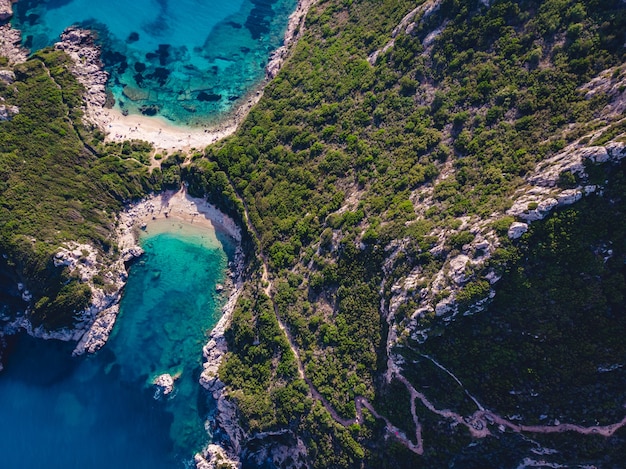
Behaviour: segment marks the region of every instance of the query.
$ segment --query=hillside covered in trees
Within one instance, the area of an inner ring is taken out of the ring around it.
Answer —
[[[9,122],[0,123],[2,177],[0,209],[4,275],[40,280],[34,316],[53,329],[80,305],[80,280],[47,278],[56,244],[74,235],[97,243],[105,255],[110,249],[111,214],[134,197],[185,181],[191,194],[207,197],[247,230],[248,276],[226,334],[229,351],[218,370],[244,435],[236,443],[225,437],[219,442],[248,467],[527,467],[535,463],[619,467],[626,452],[626,342],[626,206],[626,119],[626,4],[621,0],[425,0],[319,0],[310,8],[298,44],[235,135],[191,155],[173,155],[150,174],[146,146],[140,143],[110,144],[77,124],[75,83],[63,67],[64,55],[43,51],[15,70],[20,93],[3,84],[0,93],[21,111]]]

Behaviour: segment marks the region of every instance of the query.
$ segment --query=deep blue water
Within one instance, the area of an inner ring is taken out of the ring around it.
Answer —
[[[180,125],[192,125],[210,122],[231,110],[264,76],[264,69],[271,51],[280,46],[290,13],[295,9],[296,0],[135,0],[131,2],[122,0],[95,1],[91,0],[20,0],[15,6],[14,26],[22,30],[24,44],[33,51],[53,44],[66,27],[75,24],[97,31],[103,50],[102,58],[110,75],[109,86],[118,108],[134,113],[158,114]]]
[[[213,405],[198,384],[203,345],[210,330],[219,318],[224,298],[215,293],[215,285],[223,280],[232,245],[223,236],[218,240],[212,232],[170,222],[160,222],[150,226],[142,244],[147,252],[132,269],[121,305],[121,311],[109,342],[93,356],[74,358],[70,356],[74,344],[36,340],[24,335],[16,339],[0,377],[0,467],[13,468],[45,467],[50,468],[162,468],[183,467],[211,438],[203,425]],[[174,397],[156,399],[152,378],[164,372],[179,374]]]

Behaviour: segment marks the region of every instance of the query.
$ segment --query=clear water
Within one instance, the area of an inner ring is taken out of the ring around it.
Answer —
[[[271,52],[281,45],[289,15],[295,8],[297,0],[135,0],[131,2],[123,0],[94,1],[90,0],[20,0],[15,6],[14,26],[22,30],[25,45],[33,51],[53,44],[66,27],[75,24],[97,31],[103,50],[103,60],[110,75],[109,86],[118,108],[132,113],[157,114],[179,125],[201,125],[217,119],[232,110],[264,77],[264,69]]]
[[[150,225],[142,243],[146,253],[132,269],[121,305],[121,312],[109,342],[94,356],[71,358],[72,344],[19,337],[13,346],[4,370],[0,375],[0,467],[95,468],[164,468],[183,467],[191,461],[193,454],[209,441],[209,434],[204,427],[205,418],[212,412],[212,404],[198,384],[203,345],[210,330],[218,320],[224,299],[215,292],[216,283],[222,282],[233,247],[225,237],[187,225],[165,221]],[[154,377],[165,372],[178,375],[174,397],[155,399]]]

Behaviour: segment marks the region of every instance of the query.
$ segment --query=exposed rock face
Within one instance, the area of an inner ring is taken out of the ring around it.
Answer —
[[[114,324],[119,310],[118,304],[121,297],[121,293],[127,279],[126,263],[131,254],[127,253],[114,260],[105,257],[94,247],[88,244],[80,244],[71,242],[57,252],[53,260],[55,267],[65,266],[84,283],[90,286],[92,292],[91,305],[79,315],[80,321],[71,335],[63,340],[77,340],[78,343],[72,355],[80,355],[86,352],[92,353],[100,349],[106,342]],[[106,290],[93,282],[96,276],[104,280],[107,286]],[[138,246],[136,250],[132,250],[133,256],[140,256],[143,252]]]
[[[288,55],[290,46],[301,36],[304,25],[304,20],[309,9],[315,0],[300,0],[295,11],[290,16],[287,29],[285,33],[283,45],[272,53],[266,67],[266,77],[270,79],[274,78],[278,73]]]
[[[9,19],[13,16],[13,12],[12,7],[13,0],[0,0],[0,21],[5,21]]]
[[[19,108],[16,106],[10,106],[0,105],[0,121],[6,121],[11,120],[11,118],[19,113]]]
[[[18,64],[26,61],[28,53],[26,49],[21,46],[21,32],[12,28],[9,24],[0,25],[0,56],[6,57],[11,64]]]
[[[606,93],[609,99],[597,122],[601,127],[565,148],[560,152],[538,164],[512,197],[513,205],[504,213],[495,213],[484,219],[477,217],[460,217],[461,226],[456,229],[435,228],[427,235],[435,240],[435,245],[429,251],[432,256],[441,260],[442,266],[436,273],[427,274],[418,264],[410,273],[393,282],[389,302],[381,301],[381,312],[386,317],[389,328],[387,347],[391,370],[395,360],[401,360],[391,352],[396,343],[408,335],[418,342],[428,338],[429,329],[421,325],[423,317],[432,318],[439,316],[445,323],[450,321],[460,312],[457,297],[471,281],[485,293],[483,298],[477,298],[462,314],[471,314],[482,310],[496,293],[492,287],[501,277],[500,272],[489,266],[488,260],[500,245],[500,241],[493,231],[493,223],[508,214],[516,219],[509,227],[507,234],[510,239],[519,239],[528,229],[530,223],[544,218],[554,209],[575,203],[585,196],[602,190],[602,186],[589,184],[587,170],[589,165],[616,164],[626,157],[626,145],[623,134],[614,136],[612,141],[600,145],[593,143],[624,116],[617,110],[626,110],[626,94],[622,91],[626,83],[626,73],[610,68],[581,89],[590,97],[598,93]],[[407,240],[397,240],[386,247],[386,260],[383,267],[384,283],[393,276],[395,260],[402,253],[406,254]],[[432,187],[426,186],[416,190],[411,197],[418,217],[423,216],[432,199]],[[462,230],[475,234],[475,239],[457,251],[446,247],[446,239]],[[395,318],[400,306],[410,301],[417,303],[415,311],[399,321]],[[455,171],[451,168],[440,173],[440,180],[450,176]]]
[[[211,393],[217,404],[216,423],[226,436],[225,440],[220,442],[221,446],[213,444],[208,446],[201,455],[196,455],[197,468],[214,467],[216,462],[224,462],[232,467],[239,467],[239,455],[245,435],[238,422],[236,405],[226,396],[225,385],[219,378],[218,371],[222,360],[227,351],[227,343],[224,334],[229,325],[232,314],[243,285],[243,278],[244,256],[239,245],[235,255],[235,265],[233,271],[235,279],[235,285],[226,304],[223,309],[223,316],[212,331],[208,342],[203,349],[203,354],[205,361],[199,381],[204,388]]]
[[[169,374],[165,373],[156,377],[152,383],[159,388],[162,394],[162,395],[166,396],[173,392],[174,388],[174,378]]]
[[[528,224],[519,222],[516,222],[512,223],[508,231],[508,237],[511,239],[517,239],[527,232],[528,228]]]
[[[9,70],[0,70],[0,81],[1,81],[7,84],[12,84],[15,80],[15,75],[13,71]]]
[[[218,445],[210,444],[203,452],[203,454],[196,454],[194,458],[196,465],[196,469],[237,469],[241,466],[238,461],[230,459],[223,448]]]
[[[100,59],[100,48],[96,46],[91,32],[77,28],[69,27],[61,36],[61,41],[55,44],[55,49],[64,51],[72,58],[74,65],[72,71],[79,83],[83,85],[86,91],[84,95],[85,106],[83,107],[85,118],[93,123],[97,122],[89,112],[99,112],[104,106],[107,100],[106,91],[106,85],[108,78],[108,73],[102,70],[103,65]]]
[[[274,467],[308,467],[307,460],[307,450],[303,441],[299,438],[295,437],[291,431],[285,430],[270,432],[263,432],[256,434],[247,441],[246,447],[242,453],[242,459],[246,467],[261,467],[269,461],[271,461]]]
[[[89,353],[93,353],[100,349],[107,341],[116,319],[120,307],[117,304],[101,312],[91,326],[84,334],[73,352],[73,355],[81,355],[86,352]]]
[[[392,32],[392,38],[381,49],[377,50],[368,56],[368,62],[372,65],[376,64],[377,59],[380,55],[385,53],[395,45],[395,38],[401,33],[411,34],[417,26],[415,19],[420,15],[422,16],[416,21],[422,21],[438,10],[442,1],[438,0],[428,0],[407,14],[400,22]],[[434,38],[434,37],[430,38],[431,43]],[[435,36],[439,33],[434,32]],[[427,47],[430,43],[424,45]]]

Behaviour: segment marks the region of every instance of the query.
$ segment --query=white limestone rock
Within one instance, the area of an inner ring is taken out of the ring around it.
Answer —
[[[7,84],[11,84],[14,83],[16,78],[14,72],[10,70],[0,70],[0,81],[1,81]]]
[[[86,90],[84,96],[86,116],[89,118],[89,111],[97,109],[102,109],[107,101],[106,88],[106,84],[110,75],[102,69],[103,65],[100,58],[100,49],[95,43],[91,32],[74,27],[69,27],[61,35],[61,41],[55,44],[55,49],[64,51],[71,57],[74,63],[72,71],[78,82],[82,84]]]
[[[136,258],[140,257],[144,254],[144,250],[139,246],[133,246],[124,250],[122,253],[122,259],[124,262],[128,262]]]
[[[173,376],[167,373],[158,376],[153,380],[153,384],[159,388],[162,394],[162,395],[166,396],[172,393],[174,389],[174,381],[175,381]]]
[[[12,119],[13,117],[19,113],[19,108],[16,106],[10,106],[0,105],[0,121],[8,121]]]
[[[13,15],[12,5],[13,1],[11,0],[0,0],[0,21],[5,21],[11,18]]]
[[[119,305],[116,304],[101,312],[88,330],[83,335],[73,352],[73,356],[78,356],[86,353],[93,353],[100,349],[107,341],[116,319],[119,309]]]
[[[466,267],[470,259],[467,255],[461,254],[451,259],[449,263],[451,280],[458,285],[464,284],[467,280],[465,273]]]
[[[196,469],[239,469],[241,466],[238,460],[230,458],[222,447],[211,443],[203,452],[202,454],[196,454],[194,458]]]
[[[593,146],[579,149],[578,153],[583,161],[588,160],[594,163],[603,163],[609,161],[609,155],[606,148],[601,146]]]
[[[606,149],[610,157],[613,162],[617,162],[626,157],[626,143],[622,142],[612,142],[606,145]]]
[[[449,313],[454,313],[457,309],[456,304],[453,298],[450,296],[443,300],[438,303],[435,307],[435,312],[437,316],[441,316],[445,315]]]
[[[508,237],[511,239],[516,239],[520,238],[523,234],[527,232],[529,227],[527,223],[517,222],[513,222],[515,223],[512,223],[508,230]]]
[[[18,64],[26,61],[29,51],[21,46],[21,31],[12,28],[10,24],[5,24],[0,26],[0,56],[6,57],[11,64]]]
[[[581,199],[583,194],[580,190],[576,189],[568,189],[570,190],[565,190],[560,193],[557,197],[558,206],[570,205],[576,202]]]

